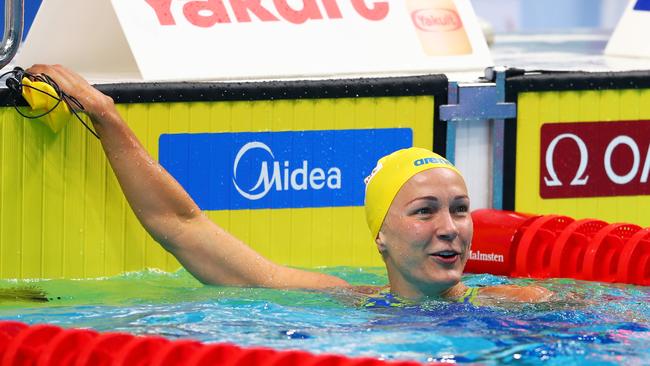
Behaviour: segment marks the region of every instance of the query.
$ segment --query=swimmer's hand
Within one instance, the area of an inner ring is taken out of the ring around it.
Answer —
[[[60,65],[49,65],[37,64],[25,70],[27,73],[36,75],[41,74],[47,75],[54,80],[63,92],[79,101],[84,109],[76,109],[74,105],[70,105],[78,112],[83,112],[87,114],[91,117],[101,117],[106,111],[114,108],[113,100],[93,87],[84,79],[79,75]]]

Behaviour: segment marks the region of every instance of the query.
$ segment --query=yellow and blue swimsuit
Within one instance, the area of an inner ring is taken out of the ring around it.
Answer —
[[[403,307],[414,304],[398,297],[394,295],[387,289],[383,290],[376,296],[366,298],[362,305],[363,307],[372,308]],[[467,304],[477,305],[477,299],[479,288],[477,287],[469,287],[462,296],[455,301],[455,302]]]
[[[385,289],[380,291],[378,295],[376,296],[366,298],[362,305],[363,307],[370,308],[376,308],[399,307],[404,307],[406,304],[404,300],[397,297],[391,293],[389,289]]]
[[[479,288],[477,287],[469,287],[461,297],[456,300],[456,302],[469,304],[476,305],[477,305],[477,298],[479,290]]]

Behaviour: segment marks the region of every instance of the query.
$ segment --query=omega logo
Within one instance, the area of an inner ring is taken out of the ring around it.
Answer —
[[[607,176],[613,183],[621,185],[631,182],[637,175],[639,171],[640,161],[640,150],[638,144],[631,137],[624,135],[619,135],[610,141],[606,148],[603,160],[603,166]],[[564,184],[558,178],[553,161],[554,153],[558,143],[564,139],[570,139],[574,141],[578,148],[580,157],[579,165],[574,177],[569,184],[570,186],[586,185],[590,176],[585,174],[589,161],[589,153],[585,141],[576,134],[568,133],[557,135],[550,143],[546,151],[545,158],[545,162],[549,177],[544,177],[545,184],[550,187],[557,186],[561,186]],[[615,172],[612,165],[612,155],[616,149],[623,146],[627,147],[632,153],[633,157],[632,166],[628,172],[622,175]],[[650,148],[648,149],[639,182],[643,183],[647,182],[650,169]]]
[[[587,183],[588,177],[583,177],[588,163],[588,152],[587,147],[583,140],[575,134],[565,133],[554,138],[549,145],[546,151],[545,161],[548,172],[551,178],[544,177],[544,180],[547,186],[563,186],[562,182],[558,178],[554,167],[553,160],[554,153],[557,145],[562,139],[569,138],[576,142],[580,153],[580,163],[575,176],[569,185],[584,185]]]

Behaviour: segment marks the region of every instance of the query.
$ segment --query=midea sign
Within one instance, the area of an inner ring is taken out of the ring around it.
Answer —
[[[364,129],[252,132],[176,134],[162,134],[159,140],[159,161],[181,184],[203,210],[223,210],[362,206],[365,192],[364,178],[369,174],[379,158],[398,149],[412,146],[413,134],[411,128],[387,128],[383,129]]]
[[[650,121],[620,121],[615,122],[550,123],[541,127],[540,181],[540,194],[542,198],[597,197],[604,196],[644,195],[650,193],[650,186],[648,180],[650,173]]]

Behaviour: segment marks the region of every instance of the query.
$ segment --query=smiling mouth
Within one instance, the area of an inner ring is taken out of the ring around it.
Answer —
[[[456,261],[460,256],[460,253],[457,252],[452,250],[443,250],[445,251],[440,251],[429,255],[440,261],[444,263],[452,263]]]

